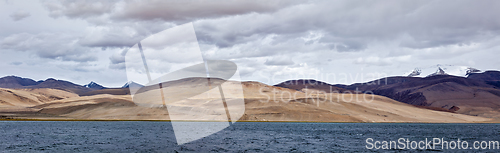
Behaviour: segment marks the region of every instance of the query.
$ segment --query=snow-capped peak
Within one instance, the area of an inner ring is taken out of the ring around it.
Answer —
[[[85,87],[95,89],[103,89],[106,87],[104,87],[101,85],[100,85],[93,81],[92,81],[88,84],[83,86]]]
[[[427,77],[431,76],[440,75],[449,75],[440,67],[438,67],[438,70],[436,72],[429,75]]]
[[[466,72],[466,76],[470,75],[472,73],[477,73],[482,72],[480,70],[475,68],[469,67],[468,67]]]
[[[471,73],[474,73],[481,72],[480,70],[467,66],[446,65],[437,64],[439,65],[435,65],[426,67],[418,67],[413,70],[408,72],[404,74],[404,76],[413,77],[424,77],[436,75],[450,75],[466,77],[467,76]]]
[[[419,76],[421,74],[421,70],[419,68],[415,68],[409,75],[408,73],[408,77],[410,77]]]
[[[132,81],[128,81],[125,85],[122,86],[122,88],[129,88],[131,86],[139,87],[143,87],[143,85],[136,83]]]

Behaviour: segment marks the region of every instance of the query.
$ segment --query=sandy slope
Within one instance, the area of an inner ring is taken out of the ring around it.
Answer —
[[[484,118],[452,113],[431,110],[419,108],[392,100],[384,97],[376,96],[373,101],[366,101],[362,100],[363,94],[356,95],[346,94],[333,94],[326,99],[318,98],[310,98],[293,100],[289,102],[283,102],[273,101],[265,103],[265,99],[257,99],[247,100],[246,107],[246,115],[243,120],[268,121],[321,121],[328,122],[332,121],[339,122],[423,122],[436,123],[443,122],[447,123],[464,122],[476,122],[490,121],[491,119]],[[352,97],[358,97],[360,101],[355,100],[351,101],[337,100],[339,96]],[[328,100],[330,98],[334,99],[332,101]]]
[[[230,116],[242,116],[238,121],[306,121],[343,122],[439,122],[447,123],[464,122],[491,122],[491,119],[446,112],[442,112],[419,108],[376,95],[371,102],[371,95],[355,94],[318,94],[313,91],[304,92],[278,87],[270,86],[256,82],[244,82],[242,86],[236,82],[227,82],[224,93],[235,96],[227,97],[228,109],[244,113]],[[0,110],[0,115],[21,118],[37,118],[48,119],[52,118],[83,119],[128,120],[168,120],[172,119],[171,115],[177,120],[225,121],[227,117],[218,90],[214,89],[204,94],[186,99],[168,102],[168,108],[160,107],[147,107],[137,106],[129,95],[111,95],[105,94],[79,97],[65,93],[57,96],[65,95],[69,98],[49,101],[36,101],[37,97],[47,97],[40,93],[49,95],[54,93],[46,91],[12,91],[18,95],[26,97],[25,101],[18,99],[6,89],[0,90],[1,99],[13,105]],[[180,82],[164,89],[164,94],[173,95],[190,94],[183,89],[194,89],[186,91],[200,92],[195,89],[207,85]],[[244,91],[244,108],[230,104],[239,100],[237,89],[242,87]],[[27,115],[22,111],[15,112],[20,108],[30,109],[34,115]],[[369,99],[364,101],[363,96]],[[288,96],[295,95],[295,97]]]
[[[73,93],[55,89],[50,89],[46,88],[40,89],[10,89],[0,88],[0,107],[7,107],[14,106],[27,107],[42,104],[56,100],[68,98],[73,97],[77,97],[79,96]]]

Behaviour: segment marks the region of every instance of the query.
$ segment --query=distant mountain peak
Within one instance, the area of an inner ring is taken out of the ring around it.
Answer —
[[[409,77],[419,76],[421,74],[421,70],[419,68],[415,68],[408,76]]]
[[[44,81],[57,81],[57,80],[53,78],[49,78]]]
[[[427,77],[431,76],[440,75],[449,75],[440,67],[438,67],[438,70],[436,72],[429,75]]]
[[[101,85],[100,85],[93,81],[92,81],[88,84],[83,86],[85,87],[93,89],[105,89],[105,87],[104,87]]]
[[[132,81],[128,81],[125,85],[122,86],[122,88],[129,88],[131,86],[139,87],[143,87],[143,85],[136,83]]]
[[[479,69],[473,68],[469,66],[463,65],[457,65],[441,64],[437,64],[439,65],[424,66],[420,66],[415,68],[410,71],[406,71],[406,73],[403,73],[403,76],[412,77],[424,77],[436,75],[449,75],[465,77],[472,73],[477,73],[481,72]]]
[[[466,71],[466,76],[468,76],[473,73],[478,73],[482,72],[478,69],[470,67],[468,67]]]
[[[28,78],[24,78],[11,75],[13,76],[8,76],[0,78],[0,87],[5,88],[22,88],[23,86],[27,86],[36,85],[40,83]]]
[[[436,73],[440,75],[442,75],[446,74],[444,70],[439,67]]]
[[[84,93],[93,90],[93,89],[78,85],[68,81],[62,80],[58,80],[53,78],[49,78],[45,80],[35,81],[33,79],[25,78],[14,76],[8,76],[0,78],[0,88],[14,88],[14,89],[18,88],[22,89],[29,88],[27,89],[47,88],[58,89],[68,91],[79,94],[80,93]]]

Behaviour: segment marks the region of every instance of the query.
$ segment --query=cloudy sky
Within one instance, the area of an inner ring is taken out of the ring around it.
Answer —
[[[309,78],[320,80],[335,84],[340,83],[347,84],[375,79],[379,75],[402,75],[417,67],[424,68],[439,64],[472,67],[482,70],[500,70],[500,18],[500,1],[386,1],[357,1],[353,0],[339,1],[199,1],[195,0],[181,1],[146,0],[142,1],[23,1],[5,0],[0,3],[0,76],[14,75],[41,80],[51,77],[83,84],[94,81],[106,86],[115,87],[123,85],[127,80],[124,63],[124,52],[139,41],[155,33],[180,25],[192,22],[204,59],[230,60],[237,64],[242,79],[274,84],[290,79]]]

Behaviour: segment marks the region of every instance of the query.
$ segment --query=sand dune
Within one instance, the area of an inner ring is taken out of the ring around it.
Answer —
[[[40,89],[10,89],[0,88],[0,107],[5,106],[19,106],[26,107],[38,105],[42,104],[56,100],[68,98],[73,97],[77,97],[79,96],[73,93],[55,89],[50,89],[46,88]]]
[[[343,101],[343,100],[338,101],[334,100],[343,96],[348,97],[352,96],[362,99],[363,94],[356,95],[346,94],[334,94],[325,99],[316,97],[293,100],[289,102],[278,101],[262,102],[264,99],[248,99],[246,105],[246,111],[244,120],[267,121],[296,121],[347,122],[414,122],[437,123],[473,122],[482,122],[490,121],[490,119],[459,114],[419,108],[406,104],[391,100],[391,99],[379,96],[374,97],[373,101],[354,100],[350,102]],[[327,100],[330,98],[334,99],[333,101]]]

